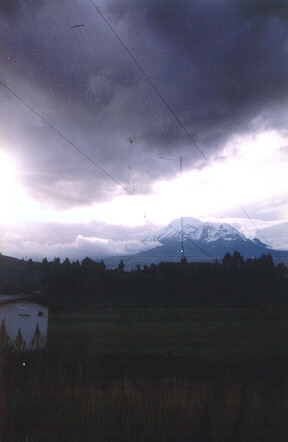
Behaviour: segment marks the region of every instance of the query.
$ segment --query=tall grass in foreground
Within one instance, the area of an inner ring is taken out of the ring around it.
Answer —
[[[189,441],[287,441],[287,397],[283,392],[267,391],[265,386],[257,383],[244,385],[237,382],[195,382],[186,378],[176,377],[157,379],[149,379],[138,377],[125,377],[115,380],[92,380],[83,375],[80,370],[74,379],[64,374],[52,374],[39,365],[24,375],[12,373],[7,384],[7,401],[5,410],[7,421],[7,441],[45,442],[70,441],[158,441],[184,442]]]

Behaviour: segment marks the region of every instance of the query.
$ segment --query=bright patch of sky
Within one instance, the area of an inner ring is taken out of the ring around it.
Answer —
[[[173,219],[183,216],[192,216],[198,218],[217,216],[220,218],[237,207],[241,217],[245,218],[245,214],[241,212],[238,203],[245,207],[256,202],[260,203],[257,217],[261,218],[261,213],[270,210],[274,219],[288,220],[287,194],[288,190],[283,184],[287,181],[287,156],[285,148],[288,141],[274,131],[269,131],[256,136],[239,137],[234,139],[226,145],[220,158],[215,158],[212,162],[212,168],[208,165],[202,169],[185,172],[185,158],[183,158],[183,172],[181,177],[179,172],[175,179],[168,181],[160,181],[154,185],[154,192],[147,196],[132,196],[128,194],[115,198],[109,202],[79,207],[64,211],[48,208],[42,203],[31,200],[26,194],[24,188],[17,183],[17,172],[11,160],[6,156],[1,157],[1,205],[3,215],[2,222],[15,224],[25,221],[51,221],[63,223],[87,223],[93,220],[103,221],[112,224],[123,224],[129,226],[142,225],[148,221],[158,224],[167,224]]]

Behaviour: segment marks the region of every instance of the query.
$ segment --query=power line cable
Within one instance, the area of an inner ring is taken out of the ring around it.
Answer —
[[[0,84],[7,90],[23,104],[33,113],[46,124],[56,133],[62,138],[90,162],[106,175],[116,183],[124,190],[129,194],[135,198],[135,194],[133,193],[123,185],[109,173],[104,169],[90,157],[77,146],[63,134],[53,125],[43,117],[40,113],[35,110],[27,103],[20,97],[9,87],[0,79]],[[185,235],[186,239],[210,258],[216,262],[217,259],[212,256],[202,248],[191,240],[187,235]],[[253,221],[247,213],[243,207],[242,209],[253,224],[256,227]],[[181,235],[181,232],[177,229],[171,224],[168,225]],[[278,256],[279,261],[281,262],[281,260]],[[263,238],[265,238],[262,233]],[[271,244],[270,247],[272,249]]]
[[[175,113],[169,104],[159,90],[155,85],[148,75],[144,70],[135,57],[114,29],[110,23],[98,7],[93,0],[90,0],[92,4],[105,22],[114,35],[118,40],[125,50],[129,55],[143,75],[148,82],[173,116],[179,125],[196,148],[203,157],[208,164],[212,167],[212,165],[204,153],[198,145],[192,136]]]
[[[270,249],[276,258],[277,258],[280,264],[282,261],[278,254],[276,250],[272,249],[272,245],[270,243],[266,238],[260,229],[259,230],[257,226],[255,223],[244,208],[239,202],[238,204],[239,206],[243,212],[253,225],[258,233],[259,233]]]
[[[200,250],[215,262],[218,260],[211,255],[198,245],[191,240],[188,236],[189,235],[184,235],[189,242],[190,242],[196,247]],[[181,231],[180,231],[171,224],[168,225],[171,227],[181,236]]]
[[[167,101],[159,90],[155,85],[148,75],[144,70],[135,57],[121,38],[115,30],[111,24],[95,3],[94,0],[89,0],[114,35],[136,65],[150,85],[154,90],[164,104],[182,129],[193,144],[211,168],[213,168],[212,163],[208,159],[202,150],[171,107]],[[256,225],[246,211],[238,201],[237,203],[243,212],[246,216],[252,223],[256,229],[256,231],[260,233],[262,237],[273,252],[277,259],[281,262],[280,258],[278,257],[276,252],[274,251],[262,232],[258,229]]]
[[[93,0],[90,0],[93,5],[115,36],[140,70],[146,79],[170,112],[191,141],[195,146],[208,164],[213,168],[213,166],[180,120],[158,89],[151,80],[128,48],[103,14],[94,2]],[[20,97],[9,87],[2,81],[0,79],[0,84],[6,89],[48,126],[71,146],[96,167],[129,194],[135,197],[135,194],[125,187],[121,183],[90,157],[61,132],[52,124]],[[238,203],[239,206],[257,230],[261,235],[281,263],[281,260],[263,234],[258,228],[244,208]],[[185,238],[188,240],[195,246],[212,259],[216,260],[199,246],[191,241],[189,237]],[[175,230],[175,227],[170,224]]]
[[[0,84],[7,90],[23,104],[33,113],[40,119],[71,146],[79,153],[84,157],[102,172],[128,193],[133,196],[135,196],[131,191],[124,186],[113,176],[97,163],[68,138],[59,130],[51,123],[47,120],[38,112],[34,109],[25,101],[20,97],[9,87],[0,79]]]

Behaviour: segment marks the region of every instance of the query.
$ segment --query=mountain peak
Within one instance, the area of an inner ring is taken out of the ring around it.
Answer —
[[[209,222],[205,223],[197,219],[190,217],[185,217],[183,220],[183,227],[184,239],[199,241],[203,241],[207,243],[214,242],[221,239],[226,241],[241,240],[247,241],[247,238],[230,225],[226,223],[211,223]],[[153,241],[157,242],[161,244],[169,242],[172,240],[180,241],[182,224],[181,218],[173,220],[170,224],[153,236]]]
[[[204,224],[203,222],[198,219],[191,217],[183,217],[183,225],[190,226],[199,226]],[[181,218],[177,218],[179,219],[174,219],[169,225],[174,226],[172,227],[177,227],[177,226],[181,228]]]
[[[190,216],[183,219],[183,226],[185,246],[185,256],[189,262],[212,262],[216,259],[221,260],[228,251],[232,255],[236,249],[245,259],[253,257],[259,257],[268,252],[269,250],[266,245],[256,238],[252,240],[243,235],[228,223],[223,223],[203,222]],[[135,255],[123,257],[127,268],[135,268],[136,264],[143,265],[157,264],[161,262],[179,262],[181,255],[181,226],[182,224],[181,219],[174,219],[171,223],[154,234],[142,241],[142,250]],[[278,252],[277,255],[281,256],[282,261],[287,266],[288,260],[288,252]],[[109,263],[112,268],[119,263],[119,256]]]

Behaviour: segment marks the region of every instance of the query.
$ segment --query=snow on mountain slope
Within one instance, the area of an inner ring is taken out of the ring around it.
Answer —
[[[282,262],[288,266],[288,253],[284,251],[278,251],[277,256],[263,242],[256,238],[252,239],[248,238],[237,230],[230,224],[224,222],[220,223],[207,221],[203,222],[197,219],[185,217],[183,220],[183,224],[185,247],[185,256],[188,262],[213,262],[217,258],[220,263],[226,253],[232,254],[237,250],[245,259],[258,257],[268,253],[273,253],[273,258],[276,259],[276,264]],[[157,264],[161,262],[179,262],[181,255],[181,219],[176,219],[167,226],[151,234],[141,241],[141,246],[138,253],[128,256],[122,256],[127,269],[133,269],[138,265],[146,265]],[[119,256],[109,260],[107,258],[104,263],[111,268],[115,267],[119,262]]]
[[[252,240],[258,238],[260,241],[268,244],[269,243],[274,250],[281,250],[285,251],[288,250],[288,223],[284,220],[279,220],[267,221],[259,219],[235,218],[227,218],[220,221],[223,223],[227,223],[233,227],[239,232],[243,234],[246,238]],[[205,224],[214,223],[220,222],[215,218],[214,220],[213,218],[204,220]]]
[[[226,223],[205,223],[196,219],[186,217],[188,218],[183,218],[183,224],[184,240],[188,238],[191,240],[203,241],[207,243],[214,242],[220,239],[228,241],[240,240],[247,241],[247,238],[230,225]],[[180,241],[181,235],[181,219],[177,219],[172,221],[169,225],[162,229],[151,238],[144,241],[146,244],[146,242],[162,244],[168,241],[175,240]]]

